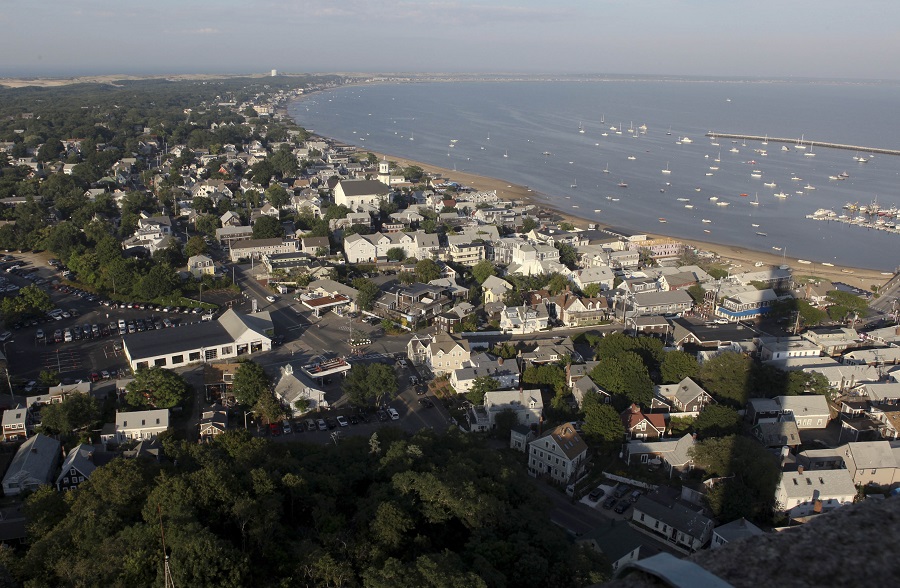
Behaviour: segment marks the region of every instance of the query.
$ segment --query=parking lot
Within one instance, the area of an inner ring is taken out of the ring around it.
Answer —
[[[92,373],[107,371],[113,376],[128,366],[123,354],[121,335],[126,332],[171,328],[201,320],[201,313],[185,308],[163,308],[153,305],[134,303],[112,303],[85,291],[53,283],[61,277],[56,269],[47,263],[46,254],[13,253],[14,260],[6,263],[23,264],[18,271],[0,274],[7,284],[21,288],[33,282],[49,293],[55,308],[47,315],[26,320],[7,326],[10,335],[0,344],[8,359],[11,376],[21,381],[36,379],[41,370],[57,371],[64,380],[88,379]],[[7,293],[12,296],[18,293],[18,289]]]

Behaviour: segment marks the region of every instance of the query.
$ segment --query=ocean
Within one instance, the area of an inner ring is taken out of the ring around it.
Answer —
[[[297,123],[317,133],[365,148],[452,169],[494,177],[530,187],[539,199],[562,210],[605,225],[778,253],[795,266],[798,259],[892,272],[900,263],[900,234],[805,218],[819,209],[857,216],[841,207],[848,203],[869,204],[876,199],[881,209],[900,204],[900,157],[820,147],[816,141],[900,150],[900,120],[894,112],[900,101],[900,85],[828,82],[724,82],[680,81],[522,82],[421,83],[350,86],[311,95],[293,103],[288,110]],[[782,143],[719,138],[715,141],[705,136],[708,131],[812,140],[812,149]],[[828,179],[846,173],[846,180]]]

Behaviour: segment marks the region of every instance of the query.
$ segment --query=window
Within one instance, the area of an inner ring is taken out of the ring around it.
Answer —
[[[189,361],[198,361],[202,358],[200,352],[191,352],[189,355]]]
[[[154,365],[158,367],[163,367],[167,365],[167,361],[166,358],[159,358],[155,360]]]
[[[221,352],[223,356],[230,355],[232,354],[232,349],[234,349],[230,346],[227,346],[222,348]]]
[[[215,349],[207,349],[205,352],[205,358],[207,361],[215,359],[218,357],[218,351]]]
[[[182,355],[176,355],[171,357],[171,363],[174,365],[184,363],[184,356]]]
[[[659,521],[655,521],[654,528],[657,529],[659,528]]]
[[[644,513],[641,513],[640,516],[640,521],[644,522],[645,517]]]

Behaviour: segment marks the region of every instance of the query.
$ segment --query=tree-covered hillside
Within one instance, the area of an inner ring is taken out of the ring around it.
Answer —
[[[28,499],[30,543],[17,554],[5,549],[2,563],[17,581],[29,586],[162,586],[163,561],[160,533],[161,518],[175,586],[263,586],[470,587],[584,586],[606,578],[606,566],[597,555],[577,547],[549,520],[545,505],[517,462],[463,434],[436,435],[427,430],[409,438],[386,428],[371,438],[351,438],[334,447],[276,444],[236,431],[204,445],[166,443],[170,463],[118,459],[99,469],[77,491],[64,495],[46,488]]]

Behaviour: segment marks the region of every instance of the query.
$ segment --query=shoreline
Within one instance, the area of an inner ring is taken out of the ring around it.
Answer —
[[[719,256],[719,262],[729,264],[740,273],[786,264],[792,268],[797,279],[815,278],[835,282],[841,282],[854,287],[870,291],[874,285],[880,287],[889,281],[894,274],[885,275],[878,270],[839,265],[825,266],[817,262],[801,265],[796,258],[785,258],[780,254],[713,242],[679,238],[656,231],[631,231],[645,234],[650,238],[665,238],[675,240],[700,250],[713,252]],[[371,152],[380,159],[385,158],[403,167],[414,165],[429,173],[443,177],[480,191],[496,190],[499,198],[529,204],[544,210],[551,211],[581,229],[586,229],[588,224],[611,227],[616,225],[604,221],[601,217],[592,218],[587,211],[572,212],[565,210],[549,195],[534,191],[525,186],[489,176],[457,171],[405,157],[400,157],[364,148],[356,144],[346,143],[352,145],[362,152]],[[284,117],[296,123],[288,111],[288,105],[282,105],[278,110]],[[764,266],[756,267],[756,262],[762,262]],[[326,136],[313,132],[317,136]]]

